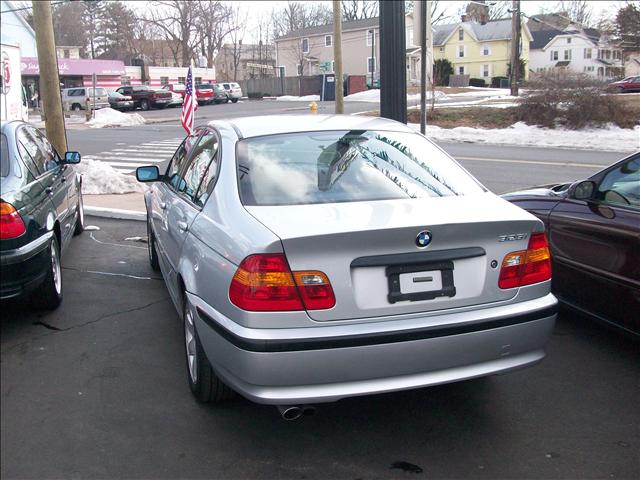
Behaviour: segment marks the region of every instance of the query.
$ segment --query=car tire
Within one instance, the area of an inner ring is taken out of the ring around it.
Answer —
[[[140,101],[140,108],[144,111],[148,111],[150,107],[148,100],[144,99]]]
[[[219,403],[234,397],[235,392],[220,380],[213,370],[205,354],[199,339],[195,325],[195,310],[185,293],[183,314],[185,354],[188,380],[190,388],[192,393],[199,402],[206,403]]]
[[[60,255],[60,249],[57,238],[54,234],[49,246],[49,260],[47,263],[47,272],[37,298],[39,305],[42,309],[52,310],[59,306],[63,297],[62,281]]]
[[[155,237],[151,228],[149,219],[147,220],[148,250],[149,262],[152,270],[156,271],[160,271],[160,267],[157,252],[155,245]]]
[[[625,93],[625,91],[624,87],[620,86],[618,88],[617,86],[616,92],[620,94]]]
[[[77,216],[74,231],[74,236],[80,235],[84,230],[84,207],[82,194],[79,190],[78,195],[78,201],[76,209]]]
[[[225,104],[229,102],[229,98],[227,97],[224,102]]]
[[[234,104],[238,102],[238,98],[235,98],[231,100]]]
[[[71,108],[72,111],[79,111],[83,109],[81,105],[77,103],[74,103]]]

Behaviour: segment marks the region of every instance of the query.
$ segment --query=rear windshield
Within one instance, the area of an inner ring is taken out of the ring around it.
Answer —
[[[5,134],[0,134],[0,177],[7,177],[9,173],[9,154],[7,138]]]
[[[196,89],[200,90],[201,89],[211,89],[214,87],[210,84],[198,84],[197,86],[196,84]]]
[[[243,205],[292,205],[466,195],[484,192],[483,188],[467,173],[434,145],[417,133],[354,130],[313,132],[266,136],[243,140],[238,143],[237,164],[240,197]]]
[[[106,89],[102,88],[96,88],[95,91],[95,95],[98,96],[103,96],[107,95],[107,93]],[[93,94],[94,89],[93,88],[89,88],[87,91],[89,96],[93,96],[94,92]]]

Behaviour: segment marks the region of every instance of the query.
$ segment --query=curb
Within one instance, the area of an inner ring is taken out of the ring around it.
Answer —
[[[119,219],[123,220],[146,221],[146,212],[112,208],[90,206],[84,205],[84,211],[86,215],[104,218]]]

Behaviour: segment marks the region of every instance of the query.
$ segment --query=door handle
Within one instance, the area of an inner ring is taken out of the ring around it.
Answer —
[[[46,193],[50,195],[53,195],[53,188],[51,187],[46,187],[45,190]]]
[[[162,210],[165,210],[167,208],[167,204],[164,202],[160,202],[159,205]]]
[[[186,222],[182,221],[178,221],[177,224],[178,228],[182,231],[185,232],[188,230],[188,226]]]

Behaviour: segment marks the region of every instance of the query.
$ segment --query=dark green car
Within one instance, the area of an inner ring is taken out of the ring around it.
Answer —
[[[68,151],[62,160],[45,136],[36,128],[24,122],[14,121],[1,123],[0,147],[0,300],[31,294],[40,307],[52,309],[58,306],[62,299],[61,255],[69,244],[73,235],[81,233],[84,228],[84,215],[81,188],[81,178],[72,165],[80,162],[80,153]]]

